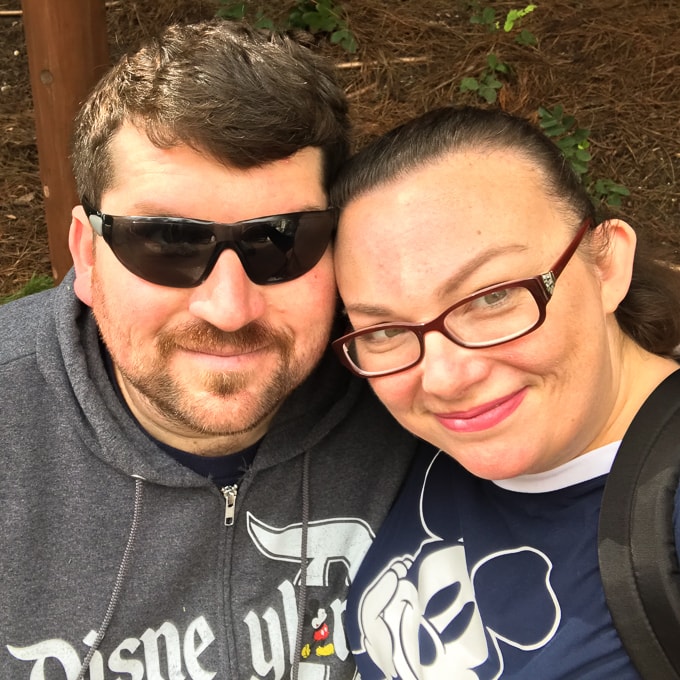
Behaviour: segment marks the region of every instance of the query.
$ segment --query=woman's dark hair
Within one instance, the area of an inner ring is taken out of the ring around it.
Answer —
[[[258,30],[223,20],[212,20],[194,24],[170,26],[135,52],[123,57],[101,80],[89,96],[76,119],[72,158],[78,192],[97,205],[103,192],[115,181],[109,148],[112,139],[123,124],[131,123],[146,134],[151,142],[162,149],[185,144],[224,164],[243,170],[285,158],[306,147],[320,147],[324,161],[324,181],[327,188],[349,151],[349,126],[347,101],[331,64],[286,34]]]
[[[595,226],[606,229],[609,216],[598,212],[586,189],[559,148],[544,134],[527,120],[496,109],[443,107],[426,113],[397,127],[367,145],[346,163],[331,190],[331,203],[341,208],[355,199],[379,186],[392,182],[424,165],[456,152],[475,151],[511,150],[541,170],[543,189],[567,215],[573,216],[576,225],[589,217]],[[664,261],[663,254],[658,251],[638,233],[638,241],[629,291],[614,314],[623,332],[645,349],[658,355],[675,355],[680,345],[680,271]]]

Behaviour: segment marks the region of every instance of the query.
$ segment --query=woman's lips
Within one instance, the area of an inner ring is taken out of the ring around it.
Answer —
[[[510,416],[520,405],[526,394],[526,387],[510,395],[464,411],[434,414],[438,421],[446,428],[452,431],[462,433],[470,433],[482,431],[494,427]]]

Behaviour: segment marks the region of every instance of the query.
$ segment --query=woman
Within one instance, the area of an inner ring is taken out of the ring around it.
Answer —
[[[337,185],[333,202],[342,208],[336,251],[336,278],[353,331],[334,343],[345,365],[367,379],[392,414],[406,427],[442,451],[423,452],[356,580],[349,606],[351,641],[363,678],[417,678],[639,678],[617,635],[605,602],[597,561],[597,525],[603,488],[621,440],[642,403],[679,367],[672,355],[680,342],[680,275],[637,247],[635,230],[621,219],[599,220],[591,200],[556,146],[526,121],[497,111],[446,108],[432,111],[388,133],[354,156]]]

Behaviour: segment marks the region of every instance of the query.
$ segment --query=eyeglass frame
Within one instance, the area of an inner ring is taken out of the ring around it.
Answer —
[[[508,281],[484,288],[456,302],[431,321],[422,323],[392,322],[380,323],[350,332],[334,340],[331,344],[342,364],[358,377],[373,378],[396,374],[411,369],[423,360],[425,353],[424,339],[426,334],[432,331],[438,331],[456,345],[470,349],[480,349],[502,345],[525,336],[537,330],[545,321],[548,302],[552,299],[556,282],[576,252],[583,238],[590,228],[594,226],[594,220],[588,216],[582,222],[576,234],[563,253],[548,271],[533,277]],[[507,338],[481,343],[469,343],[454,337],[445,324],[445,319],[457,308],[479,298],[512,287],[522,287],[528,290],[537,304],[539,315],[535,324],[526,330]],[[378,331],[401,328],[412,332],[418,339],[420,351],[417,359],[406,366],[383,371],[365,371],[355,364],[348,354],[347,345],[350,341],[358,337]]]
[[[169,224],[186,224],[212,228],[214,231],[254,225],[278,219],[295,217],[305,214],[329,215],[333,223],[329,230],[327,248],[332,241],[337,227],[338,211],[335,207],[259,217],[230,223],[221,223],[189,218],[165,216],[138,216],[116,215],[105,213],[98,209],[83,194],[81,202],[90,226],[97,235],[103,238],[114,254],[124,267],[143,280],[166,287],[183,289],[197,287],[209,276],[223,251],[229,249],[236,253],[249,279],[258,285],[272,285],[289,282],[306,274],[317,265],[323,256],[324,250],[312,266],[301,271],[293,276],[261,282],[254,281],[245,262],[237,240],[229,239],[218,240],[199,279],[188,285],[175,285],[160,283],[132,270],[128,264],[122,260],[113,245],[113,237],[114,219],[126,220],[135,219],[151,223],[155,218]]]

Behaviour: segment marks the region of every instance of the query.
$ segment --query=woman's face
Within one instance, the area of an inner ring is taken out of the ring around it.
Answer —
[[[395,375],[370,379],[376,393],[403,426],[448,452],[474,474],[492,480],[548,470],[617,437],[612,433],[617,414],[616,329],[606,282],[599,267],[578,251],[560,276],[543,325],[531,334],[502,345],[483,349],[465,349],[436,331],[425,334],[425,356],[417,366]],[[533,165],[511,151],[454,153],[357,197],[343,211],[336,249],[336,276],[354,330],[382,322],[428,322],[460,299],[486,287],[514,279],[529,278],[548,271],[569,245],[579,224],[579,216],[571,216],[544,190],[540,173]]]

